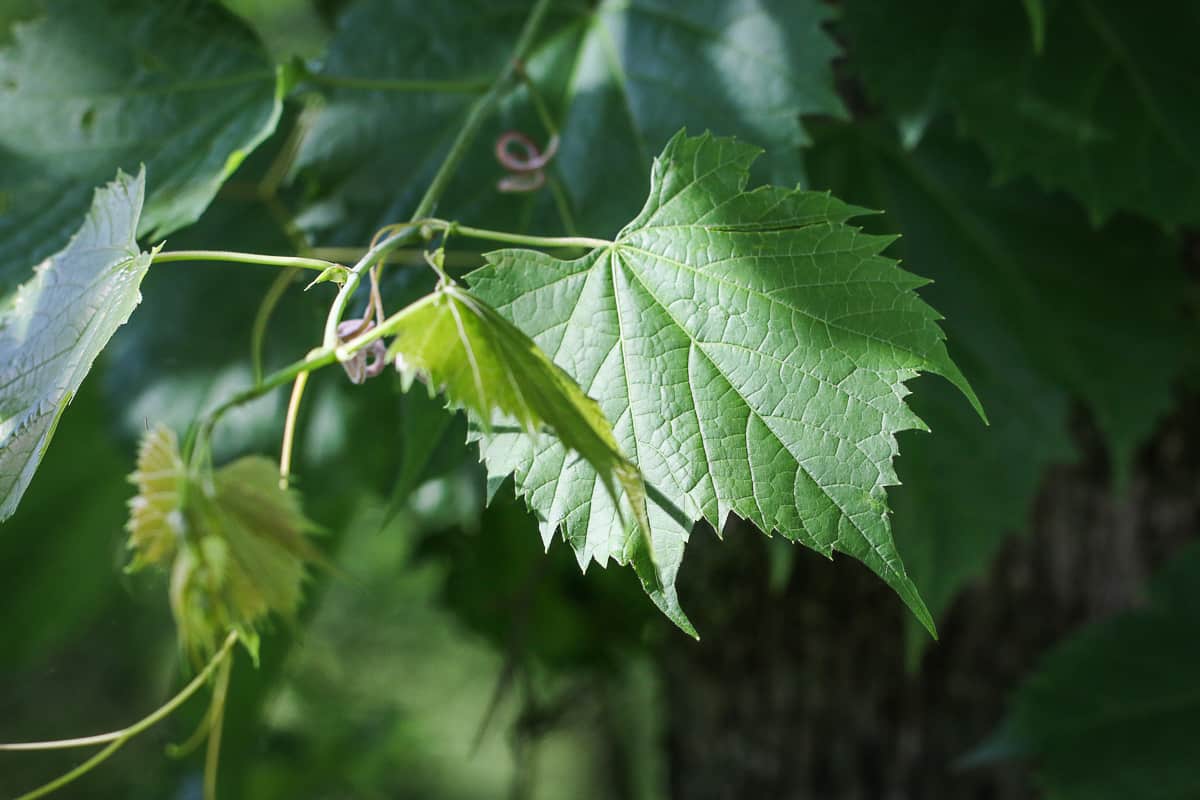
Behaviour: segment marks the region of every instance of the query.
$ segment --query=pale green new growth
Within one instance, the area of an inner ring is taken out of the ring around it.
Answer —
[[[905,404],[905,381],[922,371],[943,374],[979,406],[968,384],[946,353],[937,315],[914,291],[925,282],[880,254],[892,238],[866,235],[846,221],[864,212],[823,193],[768,187],[743,191],[756,147],[707,135],[688,139],[681,131],[654,163],[649,200],[640,215],[621,231],[614,243],[568,263],[533,251],[509,250],[488,254],[489,265],[468,277],[476,292],[526,331],[600,403],[620,442],[642,471],[649,490],[652,539],[663,583],[651,596],[684,630],[690,630],[672,587],[692,521],[704,518],[720,529],[731,512],[829,556],[834,550],[856,556],[890,584],[931,631],[932,622],[893,545],[884,488],[895,483],[896,432],[924,426]],[[545,521],[546,539],[560,526],[582,562],[624,559],[629,523],[619,519],[588,464],[571,460],[553,440],[536,443],[495,430],[480,443],[491,474],[516,473],[518,489]]]
[[[226,633],[233,630],[256,658],[257,628],[272,613],[292,618],[301,604],[306,562],[320,563],[325,560],[306,537],[315,527],[302,513],[298,494],[278,486],[279,466],[262,456],[245,456],[212,472],[188,470],[181,456],[176,435],[163,425],[146,433],[140,446],[137,469],[129,478],[139,489],[130,502],[129,549],[133,551],[129,572],[152,564],[170,568],[170,602],[182,647],[197,664],[213,654]]]
[[[617,484],[624,490],[636,521],[648,530],[645,489],[639,471],[622,453],[611,427],[598,405],[526,335],[481,300],[452,282],[393,316],[383,327],[395,338],[387,352],[409,383],[418,375],[427,379],[432,390],[443,392],[453,408],[464,408],[488,432],[515,425],[534,444],[552,441],[579,455],[611,499],[617,498]],[[649,554],[632,528],[620,551],[649,565]]]
[[[120,172],[115,181],[96,191],[90,212],[69,245],[37,266],[34,277],[19,287],[11,307],[0,318],[0,521],[13,514],[38,465],[58,420],[110,337],[127,319],[140,300],[139,288],[152,256],[139,250],[135,237],[144,194],[144,172],[133,178]]]

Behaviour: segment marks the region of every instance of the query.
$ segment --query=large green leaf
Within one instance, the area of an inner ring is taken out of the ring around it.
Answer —
[[[583,458],[611,498],[617,498],[617,485],[625,492],[634,518],[645,523],[646,491],[636,467],[621,453],[610,425],[597,404],[528,337],[489,306],[454,283],[447,283],[392,318],[386,329],[394,338],[387,353],[408,380],[421,377],[428,381],[431,390],[443,392],[453,408],[464,408],[488,431],[499,425],[515,426],[535,443],[541,439],[543,429],[548,429],[562,446]],[[622,558],[637,560],[653,570],[641,539],[632,531],[621,547]]]
[[[18,289],[11,307],[0,318],[0,521],[12,515],[38,466],[59,419],[106,343],[140,301],[139,286],[150,264],[151,255],[140,251],[134,237],[144,196],[144,175],[133,178],[118,172],[117,180],[96,191],[90,213],[67,247],[38,266],[34,277]]]
[[[768,146],[761,177],[792,184],[802,175],[796,147],[806,141],[800,114],[841,114],[829,64],[837,50],[821,27],[829,11],[815,0],[749,0],[672,3],[661,0],[599,2],[594,9],[559,2],[552,10],[526,66],[561,131],[561,144],[553,172],[563,189],[570,217],[592,233],[613,233],[639,209],[651,158],[681,125],[740,135]],[[336,237],[363,240],[376,227],[407,217],[474,98],[503,67],[530,4],[527,0],[428,2],[377,0],[352,5],[342,18],[317,82],[330,85],[327,100],[307,133],[297,163],[301,173],[320,183],[319,202],[305,221],[310,227],[336,229]],[[526,202],[496,192],[496,179],[503,174],[483,136],[442,208],[477,220],[510,213],[511,222],[529,224]],[[516,90],[502,124],[520,127],[542,144],[548,137],[522,90]],[[543,233],[562,223],[546,200],[537,226]],[[448,81],[441,92],[422,90],[419,81]],[[485,131],[493,137],[503,130],[499,123]]]
[[[874,96],[898,117],[911,143],[940,111],[953,111],[963,128],[983,145],[1002,174],[1032,174],[1043,186],[1071,191],[1102,221],[1116,210],[1132,210],[1169,223],[1200,222],[1200,95],[1194,81],[1182,78],[1196,73],[1195,42],[1200,35],[1200,14],[1195,5],[1169,2],[1132,3],[1107,0],[1060,0],[1044,3],[1044,48],[1031,41],[1028,18],[1018,2],[989,0],[851,0],[845,4],[845,21],[854,59]]]
[[[992,428],[983,431],[940,386],[919,392],[912,404],[936,435],[910,437],[898,467],[903,486],[894,493],[897,539],[916,584],[936,614],[944,610],[960,587],[984,570],[1006,536],[1025,528],[1027,512],[1046,466],[1074,455],[1066,421],[1072,396],[1086,401],[1109,444],[1114,472],[1124,475],[1136,448],[1172,404],[1172,383],[1184,371],[1197,330],[1172,303],[1184,295],[1185,277],[1176,264],[1174,245],[1151,227],[1126,218],[1094,231],[1081,211],[1027,186],[989,187],[987,165],[975,150],[935,129],[915,151],[903,151],[883,131],[864,125],[824,130],[810,156],[814,180],[855,201],[889,209],[876,227],[882,232],[902,234],[896,248],[912,268],[936,280],[926,295],[947,317],[944,325],[992,420]]]
[[[1003,756],[1020,755],[1036,760],[1038,781],[1050,797],[1066,800],[1122,800],[1133,797],[1149,800],[1183,800],[1197,797],[1196,765],[1200,762],[1200,697],[1195,678],[1200,671],[1200,609],[1195,590],[1200,577],[1200,547],[1193,545],[1158,575],[1152,585],[1148,606],[1092,625],[1051,651],[1016,693],[1001,733],[971,758],[978,764]]]
[[[511,249],[489,254],[487,266],[469,277],[476,290],[529,333],[600,402],[622,445],[641,468],[651,489],[654,548],[668,585],[658,603],[677,621],[683,620],[671,586],[692,521],[705,518],[719,529],[731,512],[828,555],[837,550],[859,558],[888,582],[926,625],[933,625],[896,552],[888,525],[885,486],[895,484],[896,431],[924,426],[905,404],[905,382],[922,370],[944,375],[975,401],[966,381],[946,353],[937,315],[914,291],[925,282],[879,254],[892,238],[866,235],[846,222],[864,212],[823,193],[767,187],[744,191],[756,147],[706,135],[690,139],[680,133],[656,160],[646,207],[610,244],[569,263],[541,253]],[[625,532],[587,465],[567,460],[560,448],[499,434],[485,438],[481,449],[491,472],[516,472],[518,488],[546,521],[546,538],[561,525],[583,564],[619,555]]]
[[[151,175],[138,234],[159,238],[196,219],[245,155],[274,129],[281,107],[274,68],[253,36],[217,4],[182,0],[151,2],[120,0],[73,3],[49,2],[46,16],[14,27],[14,43],[0,51],[0,248],[6,253],[0,269],[0,298],[22,279],[25,268],[62,246],[88,209],[89,188],[107,179],[119,166],[132,171],[145,162]]]

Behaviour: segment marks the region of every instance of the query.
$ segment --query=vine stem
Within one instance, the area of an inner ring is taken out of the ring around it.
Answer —
[[[197,439],[208,438],[213,427],[223,414],[236,407],[254,400],[282,385],[295,381],[296,385],[290,405],[297,408],[308,374],[330,364],[347,359],[371,343],[393,333],[406,316],[438,300],[441,293],[435,292],[423,297],[388,317],[383,322],[343,343],[338,341],[335,330],[334,343],[311,350],[304,359],[295,362],[265,377],[258,383],[234,396],[210,412],[201,423]],[[544,237],[513,235],[508,241],[556,246],[573,246],[594,247],[612,245],[610,241],[580,237]],[[439,220],[424,220],[431,223],[444,223],[448,230],[462,231],[461,227]],[[290,462],[291,436],[285,440],[284,452],[286,461]],[[478,229],[468,229],[476,233],[507,237],[508,234]],[[289,407],[288,420],[295,418],[296,410]],[[285,478],[286,470],[281,462],[281,481]]]
[[[390,335],[406,316],[439,299],[439,293],[435,292],[418,300],[387,318],[384,322],[344,343],[330,347],[321,347],[313,350],[303,359],[295,362],[267,376],[259,383],[241,392],[214,409],[202,420],[197,436],[197,440],[210,436],[212,429],[223,414],[236,407],[254,400],[280,386],[293,381],[318,369],[348,358],[369,344],[385,336]]]
[[[269,288],[260,305],[255,317],[251,332],[251,347],[252,369],[253,378],[256,383],[261,381],[263,376],[263,345],[267,326],[276,307],[286,291],[298,273],[290,270],[280,273]]]
[[[216,800],[218,767],[224,715],[229,685],[232,663],[232,659],[225,659],[220,667],[214,688],[211,709],[210,729],[206,751],[204,775],[204,800]]]
[[[289,484],[296,429],[301,404],[310,372],[306,371],[299,373],[294,380],[293,387],[285,419],[285,424],[279,464],[280,470],[279,486],[280,490],[286,490]]]
[[[59,789],[85,774],[108,758],[132,738],[161,721],[175,711],[204,685],[219,666],[226,662],[238,637],[236,632],[231,632],[221,647],[205,667],[185,688],[156,710],[141,720],[121,730],[89,737],[41,742],[1,744],[0,751],[61,749],[87,746],[109,742],[108,746],[64,775],[30,792],[20,796],[17,800],[35,800]]]
[[[602,240],[559,239],[524,237],[472,228],[463,229],[447,221],[428,219],[487,117],[498,103],[505,89],[520,73],[520,63],[530,48],[550,6],[550,0],[538,0],[525,22],[506,68],[491,84],[486,92],[474,101],[446,156],[417,206],[409,223],[396,226],[395,232],[370,248],[349,271],[346,280],[335,297],[326,319],[322,346],[309,352],[306,357],[272,374],[213,409],[202,421],[197,432],[197,442],[207,441],[215,424],[227,411],[257,398],[305,373],[321,368],[385,335],[389,329],[388,324],[423,301],[408,307],[381,324],[345,343],[339,341],[337,330],[351,299],[372,266],[397,248],[411,241],[426,221],[445,230],[456,229],[463,235],[477,235],[495,240],[550,246],[596,246],[610,244]],[[337,265],[315,259],[290,258],[284,263],[273,257],[250,256],[240,253],[223,253],[230,260],[323,270]],[[222,251],[189,251],[210,258]],[[183,260],[179,253],[169,254],[169,260]]]
[[[211,261],[254,264],[284,268],[299,268],[321,272],[332,267],[338,267],[342,265],[320,259],[301,257],[277,256],[230,251],[202,250],[182,250],[180,251],[161,251],[153,255],[152,263],[157,264],[187,261]]]
[[[460,93],[473,94],[485,91],[489,85],[487,79],[465,80],[448,80],[409,78],[367,78],[352,76],[341,76],[316,73],[301,65],[301,80],[317,85],[337,88],[360,89],[370,91],[382,91],[428,93]]]
[[[526,245],[534,247],[553,248],[576,247],[589,249],[612,246],[613,242],[609,240],[586,237],[549,237],[519,234],[483,229],[460,225],[456,223],[445,223],[448,232],[471,238]],[[431,220],[433,224],[442,220]]]
[[[474,101],[446,156],[442,162],[412,216],[416,220],[430,216],[486,119],[498,103],[505,89],[520,72],[520,64],[531,47],[550,5],[550,0],[538,0],[524,23],[506,67],[495,79],[484,94]],[[337,328],[343,317],[348,303],[361,282],[362,277],[378,259],[385,257],[390,251],[410,241],[419,228],[415,223],[400,229],[370,249],[354,267],[333,303],[326,321],[323,344],[325,348],[334,348],[338,343]]]

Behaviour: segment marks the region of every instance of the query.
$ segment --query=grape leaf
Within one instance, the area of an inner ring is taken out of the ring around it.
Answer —
[[[1044,3],[1043,49],[1030,42],[1030,21],[1016,2],[964,0],[949,4],[935,0],[852,0],[844,5],[844,19],[853,55],[872,94],[899,118],[909,144],[915,143],[928,123],[944,110],[954,113],[964,131],[981,143],[1002,175],[1031,174],[1047,188],[1069,190],[1089,208],[1098,223],[1117,210],[1131,210],[1169,224],[1200,222],[1200,96],[1193,81],[1179,79],[1195,72],[1194,43],[1200,35],[1200,14],[1193,5],[1159,2],[1144,4],[1071,0]]]
[[[808,141],[799,120],[801,114],[842,114],[829,65],[837,50],[821,27],[830,11],[816,0],[707,0],[683,4],[654,0],[598,3],[595,10],[559,4],[549,15],[525,66],[561,132],[561,145],[552,173],[575,223],[594,233],[613,232],[637,212],[651,157],[681,125],[717,129],[767,144],[761,177],[792,184],[802,175],[797,146]],[[380,226],[407,217],[472,101],[501,70],[530,5],[528,1],[429,3],[377,0],[352,5],[342,17],[317,83],[328,84],[327,99],[306,135],[295,166],[325,191],[305,219],[310,229],[334,231],[336,238],[359,244]],[[495,181],[504,174],[488,147],[480,145],[472,154],[442,205],[457,217],[509,227],[529,224],[528,202],[496,192]],[[527,91],[517,88],[501,120],[487,128],[481,142],[511,126],[519,128],[544,145],[549,134],[531,108]],[[451,81],[440,93],[422,90],[416,81]],[[558,226],[554,206],[547,197],[537,211]]]
[[[647,529],[645,489],[637,469],[622,455],[609,423],[597,405],[533,341],[486,304],[451,281],[394,316],[386,326],[394,338],[387,352],[408,382],[419,376],[427,380],[432,390],[443,392],[453,408],[465,408],[487,430],[508,423],[537,443],[543,428],[548,428],[562,446],[578,454],[593,470],[610,497],[617,498],[617,484],[624,490],[635,519],[642,521],[643,530]],[[623,557],[633,558],[653,572],[648,549],[639,545],[645,539],[631,534],[622,547]]]
[[[1200,547],[1193,545],[1160,572],[1151,585],[1149,605],[1089,626],[1051,651],[1012,697],[1009,717],[994,738],[968,757],[968,763],[983,764],[1014,755],[1037,760],[1037,779],[1049,797],[1065,800],[1119,800],[1133,796],[1150,800],[1182,800],[1196,796],[1196,764],[1200,762],[1200,700],[1195,679],[1200,661],[1200,608],[1194,590],[1200,578]]]
[[[1187,368],[1188,353],[1199,332],[1172,303],[1185,294],[1186,278],[1178,266],[1173,244],[1152,227],[1127,217],[1095,231],[1079,208],[1044,195],[1031,185],[989,186],[987,163],[976,150],[936,127],[915,150],[902,150],[882,129],[863,124],[823,129],[809,155],[812,178],[851,200],[893,210],[874,227],[881,233],[901,234],[896,249],[908,265],[936,281],[925,293],[947,319],[943,324],[991,417],[992,428],[982,431],[940,386],[919,392],[912,405],[936,435],[909,437],[898,466],[902,486],[893,493],[897,540],[914,580],[936,615],[942,612],[965,583],[982,572],[1008,535],[1024,530],[1029,507],[1046,466],[1071,460],[1076,454],[1066,424],[1072,398],[1086,402],[1107,441],[1118,482],[1127,471],[1135,449],[1172,405],[1172,385]],[[925,641],[915,629],[909,642],[919,648]],[[1130,280],[1131,265],[1137,265],[1137,280]]]
[[[932,623],[893,546],[884,487],[895,484],[896,431],[924,426],[906,406],[904,382],[925,370],[945,376],[978,405],[968,383],[946,353],[937,315],[914,291],[925,283],[880,254],[892,238],[866,235],[846,222],[864,212],[827,194],[769,187],[744,191],[757,148],[711,135],[689,138],[681,131],[656,160],[646,207],[610,244],[571,262],[525,250],[489,253],[487,266],[468,277],[474,289],[535,338],[598,401],[651,486],[651,526],[666,589],[655,602],[684,626],[672,584],[692,522],[703,517],[719,529],[731,512],[828,555],[835,550],[855,556],[884,578],[932,630]],[[545,520],[544,537],[562,525],[582,564],[618,555],[622,529],[586,464],[566,462],[560,449],[497,433],[484,438],[481,449],[491,473],[516,472],[518,489]]]
[[[60,417],[99,354],[118,327],[124,323],[140,300],[139,286],[149,266],[152,254],[141,252],[134,238],[144,197],[144,172],[134,178],[119,172],[115,181],[96,191],[92,207],[80,229],[63,250],[38,265],[33,278],[19,288],[11,305],[0,318],[0,521],[12,515],[39,464]]]
[[[48,2],[47,16],[14,26],[14,42],[0,51],[0,246],[7,254],[0,271],[0,298],[23,278],[23,269],[61,247],[88,210],[89,188],[107,179],[118,166],[132,171],[145,162],[151,177],[138,233],[156,239],[195,220],[246,154],[274,130],[281,108],[275,69],[249,31],[216,4],[178,0],[145,3],[122,0],[76,3]]]

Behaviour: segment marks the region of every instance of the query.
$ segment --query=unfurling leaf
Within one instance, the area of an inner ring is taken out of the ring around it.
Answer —
[[[208,474],[194,474],[183,464],[174,432],[161,426],[146,434],[139,451],[138,468],[130,478],[140,491],[130,502],[129,546],[134,552],[130,571],[150,565],[171,566],[170,600],[182,647],[196,661],[209,656],[227,632],[235,629],[252,649],[257,639],[256,629],[272,613],[291,618],[300,606],[306,561],[322,560],[305,535],[315,528],[303,515],[296,493],[278,487],[278,467],[268,459],[250,455]]]
[[[332,282],[339,288],[344,285],[349,274],[349,270],[345,267],[340,265],[333,265],[324,269],[320,274],[304,287],[304,291],[308,291],[317,285],[326,282]]]
[[[140,252],[135,237],[144,196],[144,172],[134,178],[119,172],[116,180],[95,192],[92,206],[82,226],[64,249],[37,265],[34,276],[19,287],[11,306],[0,310],[0,521],[12,515],[34,474],[60,418],[103,348],[140,301],[139,286],[150,264],[151,254]]]
[[[846,221],[864,212],[826,194],[771,187],[745,192],[749,166],[760,151],[730,139],[678,134],[654,165],[649,199],[640,215],[610,244],[572,262],[521,249],[488,254],[489,265],[467,277],[476,292],[533,337],[598,402],[647,481],[653,543],[664,585],[650,594],[670,617],[689,630],[672,587],[692,521],[704,518],[719,529],[731,513],[830,556],[834,550],[856,556],[890,584],[931,631],[932,622],[895,549],[888,521],[885,487],[897,483],[892,463],[900,430],[925,427],[904,403],[905,382],[924,370],[948,377],[979,409],[971,389],[946,352],[937,314],[914,291],[926,282],[879,254],[893,239],[864,234]],[[623,557],[624,527],[602,495],[589,465],[568,460],[555,441],[535,443],[495,430],[480,445],[490,473],[516,472],[518,489],[545,520],[545,537],[560,526],[582,562]]]
[[[395,338],[387,352],[409,383],[416,376],[426,377],[432,389],[444,392],[452,407],[466,409],[486,432],[514,425],[533,442],[552,439],[541,432],[551,433],[563,447],[580,455],[610,499],[617,498],[617,485],[623,489],[642,536],[631,526],[620,552],[650,565],[648,543],[645,488],[639,471],[622,453],[610,425],[597,404],[525,334],[474,295],[452,282],[413,304],[386,325]]]

